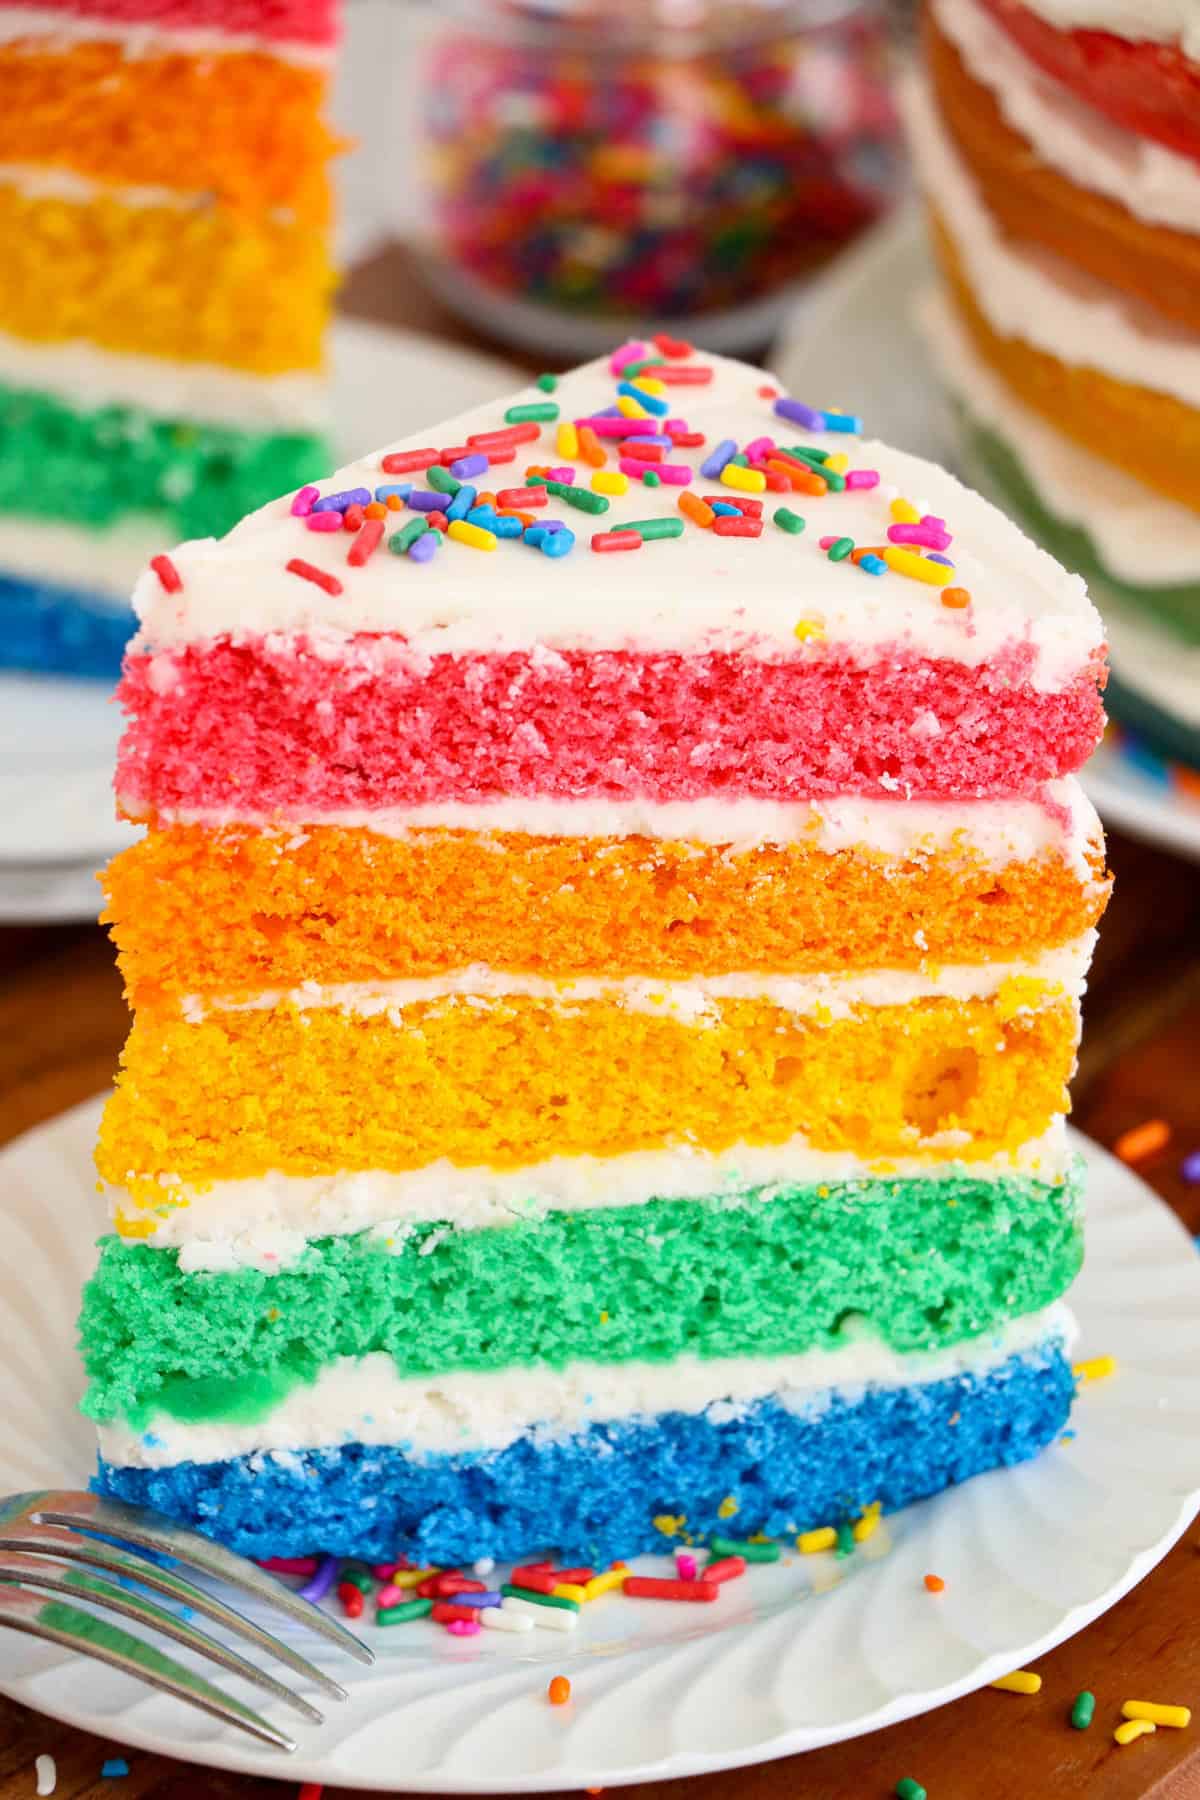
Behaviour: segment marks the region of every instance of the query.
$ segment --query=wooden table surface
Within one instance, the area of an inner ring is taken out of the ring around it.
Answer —
[[[901,1775],[919,1778],[932,1800],[994,1800],[1020,1795],[1033,1800],[1196,1800],[1200,1795],[1200,1717],[1189,1732],[1162,1731],[1123,1750],[1114,1746],[1110,1732],[1122,1699],[1133,1695],[1193,1705],[1200,1714],[1200,1528],[1194,1526],[1157,1569],[1102,1619],[1039,1662],[1043,1691],[1032,1700],[983,1690],[938,1711],[848,1744],[725,1774],[621,1790],[636,1800],[885,1800]],[[1074,1091],[1076,1124],[1103,1143],[1152,1116],[1172,1124],[1173,1141],[1141,1171],[1195,1232],[1200,1232],[1200,1186],[1185,1186],[1178,1171],[1183,1154],[1200,1146],[1200,869],[1129,838],[1112,836],[1109,857],[1117,879],[1086,1000],[1084,1045]],[[0,1141],[9,1138],[107,1086],[128,1023],[109,945],[97,927],[0,929]],[[101,1762],[122,1747],[66,1728],[0,1698],[0,1800],[25,1800],[34,1793],[33,1758],[45,1750],[57,1758],[59,1796],[175,1800],[206,1794],[244,1800],[280,1792],[272,1781],[222,1774],[130,1750],[130,1776],[117,1784],[99,1779]],[[396,250],[379,256],[347,284],[346,310],[469,340],[416,285],[409,257]],[[1085,1686],[1097,1693],[1096,1723],[1086,1734],[1070,1730],[1065,1717],[1074,1694]],[[350,1790],[328,1789],[327,1800],[341,1800]]]

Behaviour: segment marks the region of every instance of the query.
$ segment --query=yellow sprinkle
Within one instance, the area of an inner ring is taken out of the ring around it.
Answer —
[[[723,1520],[730,1518],[736,1514],[739,1509],[739,1502],[730,1494],[722,1500],[717,1509],[719,1518]]]
[[[797,1548],[804,1554],[811,1554],[833,1548],[837,1541],[837,1530],[829,1525],[802,1533],[796,1539]]]
[[[621,416],[630,419],[647,419],[650,415],[646,409],[636,400],[632,397],[627,395],[621,395],[617,401],[618,410]]]
[[[891,516],[894,521],[904,523],[919,523],[921,515],[917,508],[907,499],[897,498],[891,502],[890,509]]]
[[[627,492],[630,480],[626,474],[615,470],[599,470],[592,475],[590,485],[593,490],[602,494],[620,496]]]
[[[447,526],[447,535],[456,541],[484,551],[495,550],[498,538],[491,531],[463,520],[454,520]]]
[[[584,1595],[586,1600],[590,1601],[606,1593],[622,1589],[628,1570],[610,1570],[593,1577],[584,1586]]]
[[[561,421],[557,427],[555,445],[556,454],[566,460],[574,460],[579,452],[578,432],[574,423],[570,421]]]
[[[1122,1704],[1122,1716],[1128,1720],[1146,1720],[1154,1725],[1182,1729],[1189,1727],[1192,1712],[1189,1707],[1133,1700],[1128,1700]]]
[[[889,545],[883,552],[883,559],[888,568],[896,572],[922,582],[939,587],[945,585],[952,579],[954,572],[949,566],[923,557],[912,551]]]
[[[1038,1694],[1042,1686],[1042,1676],[1034,1672],[1019,1670],[993,1681],[990,1686],[999,1690],[1026,1695]]]
[[[838,473],[844,474],[848,471],[850,464],[849,456],[843,452],[829,455],[822,466]]]
[[[666,1537],[670,1538],[680,1534],[687,1522],[686,1515],[672,1515],[662,1514],[654,1517],[652,1521],[656,1530]]]
[[[853,1535],[856,1542],[864,1542],[870,1539],[878,1527],[881,1519],[881,1502],[875,1502],[863,1510],[862,1515],[853,1528]]]
[[[413,1588],[440,1571],[434,1567],[426,1567],[421,1569],[397,1571],[389,1579],[389,1584],[400,1589],[406,1589]]]
[[[727,464],[719,477],[724,486],[755,493],[765,491],[766,483],[765,474],[760,470],[751,469],[734,464]]]
[[[794,635],[800,642],[824,640],[826,634],[822,622],[810,619],[800,619],[794,628]]]
[[[1156,1725],[1150,1720],[1138,1718],[1129,1720],[1117,1727],[1113,1733],[1114,1742],[1124,1747],[1142,1736],[1156,1732]]]
[[[1073,1366],[1073,1373],[1077,1381],[1084,1382],[1099,1379],[1110,1376],[1116,1372],[1117,1366],[1116,1359],[1111,1355],[1104,1355],[1082,1361]]]
[[[558,1583],[551,1591],[554,1597],[572,1600],[578,1604],[583,1604],[587,1598],[585,1586],[577,1583]]]
[[[666,394],[666,384],[659,378],[653,376],[647,372],[640,375],[632,380],[630,384],[655,397],[660,397]]]
[[[605,1325],[609,1322],[610,1316],[607,1310],[602,1310],[599,1315],[600,1324]]]

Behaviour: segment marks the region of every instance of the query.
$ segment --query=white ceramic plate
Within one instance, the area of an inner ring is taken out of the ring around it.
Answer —
[[[102,684],[6,674],[0,677],[0,923],[93,917],[99,907],[94,870],[134,834],[115,818],[110,779],[122,720]],[[337,320],[332,333],[334,431],[340,463],[351,461],[372,447],[407,434],[515,388],[523,377],[503,362],[446,345],[420,334],[389,330],[350,320]]]
[[[259,1748],[178,1704],[98,1666],[0,1629],[0,1690],[51,1715],[120,1742],[222,1768],[378,1790],[479,1793],[607,1787],[738,1766],[846,1739],[938,1706],[1038,1656],[1091,1621],[1148,1573],[1200,1508],[1200,1258],[1171,1212],[1128,1170],[1082,1139],[1091,1167],[1088,1264],[1072,1298],[1083,1328],[1082,1354],[1114,1353],[1120,1372],[1083,1390],[1073,1422],[1077,1435],[1026,1466],[985,1476],[889,1519],[852,1558],[794,1556],[727,1586],[711,1610],[606,1597],[585,1610],[574,1638],[547,1632],[456,1641],[424,1624],[366,1632],[380,1658],[372,1671],[335,1665],[351,1696],[319,1729],[300,1725],[295,1756]],[[73,1410],[82,1380],[73,1346],[77,1298],[102,1221],[89,1162],[99,1103],[90,1102],[0,1151],[0,1340],[6,1347],[5,1405],[0,1411],[0,1492],[84,1483],[92,1462],[91,1432]],[[544,1696],[550,1675],[567,1672],[575,1690],[569,1707],[552,1708]],[[936,1599],[921,1584],[931,1569],[948,1583]],[[293,1729],[294,1716],[265,1708]]]
[[[930,279],[930,260],[920,219],[914,211],[902,211],[814,283],[793,315],[772,361],[778,379],[791,392],[862,412],[870,434],[953,467],[953,438],[933,368],[912,319],[915,300]],[[1082,773],[1083,784],[1106,823],[1177,852],[1200,860],[1200,804],[1166,777],[1157,778],[1111,742],[1095,755]],[[1123,661],[1114,654],[1114,667],[1137,690],[1142,661],[1152,662],[1161,634],[1126,622],[1122,635]]]

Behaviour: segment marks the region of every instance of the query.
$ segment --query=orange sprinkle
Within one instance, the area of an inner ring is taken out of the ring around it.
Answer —
[[[622,1559],[616,1559],[610,1563],[610,1569],[615,1570],[622,1570],[627,1569],[628,1565],[626,1561]]]
[[[377,501],[371,501],[364,509],[364,519],[380,519],[386,516],[387,508],[385,504]]]
[[[551,1705],[563,1705],[569,1701],[571,1694],[571,1684],[569,1678],[563,1675],[557,1675],[551,1679],[548,1688],[548,1697]]]
[[[971,603],[971,596],[969,590],[955,586],[948,586],[943,589],[940,596],[943,606],[953,609],[964,609]]]
[[[532,513],[513,508],[501,508],[496,510],[499,517],[515,517],[520,520],[523,526],[529,526],[538,522],[536,516]]]
[[[934,1593],[942,1592],[945,1588],[946,1584],[943,1578],[933,1573],[927,1573],[924,1577],[924,1585],[927,1591]]]
[[[603,467],[607,460],[607,455],[595,433],[594,429],[582,424],[578,429],[578,442],[580,454],[589,465],[596,468]]]
[[[488,491],[484,491],[477,494],[475,504],[477,506],[487,506],[496,507],[497,496],[494,492]]]
[[[695,494],[685,490],[680,494],[677,502],[679,510],[699,526],[704,527],[712,526],[717,516],[709,505]]]
[[[389,511],[399,511],[403,509],[405,503],[399,494],[390,494],[387,498],[385,505]]]
[[[1161,1151],[1171,1139],[1171,1129],[1167,1122],[1161,1119],[1151,1119],[1119,1136],[1113,1146],[1114,1153],[1120,1160],[1130,1163],[1146,1160]]]
[[[858,546],[849,553],[852,564],[858,565],[864,557],[872,555],[881,557],[886,546]]]

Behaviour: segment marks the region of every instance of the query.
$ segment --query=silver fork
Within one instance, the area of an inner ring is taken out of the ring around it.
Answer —
[[[143,1624],[272,1695],[310,1721],[321,1724],[323,1715],[306,1699],[232,1649],[138,1591],[148,1589],[207,1618],[274,1659],[333,1699],[346,1699],[345,1689],[291,1646],[154,1557],[181,1563],[271,1608],[368,1666],[375,1660],[372,1651],[341,1624],[251,1562],[154,1511],[78,1491],[45,1491],[0,1498],[0,1626],[9,1626],[110,1664],[282,1750],[295,1750],[294,1738],[140,1637],[95,1614],[113,1613]],[[137,1585],[135,1590],[104,1579],[106,1574]]]

